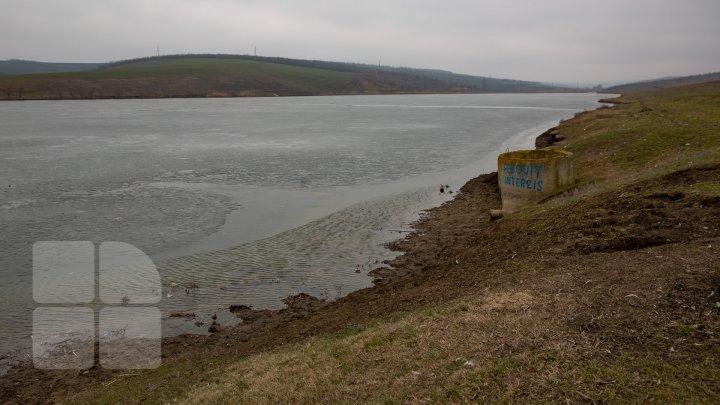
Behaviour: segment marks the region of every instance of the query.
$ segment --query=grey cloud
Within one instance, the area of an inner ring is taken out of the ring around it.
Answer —
[[[720,2],[713,0],[607,0],[602,2],[571,0],[370,0],[361,2],[345,0],[204,0],[43,1],[35,0],[5,0],[4,7],[8,12],[0,15],[0,58],[21,58],[51,61],[106,61],[151,55],[159,44],[164,53],[208,52],[251,53],[256,45],[263,55],[373,63],[447,69],[463,73],[500,76],[543,81],[612,81],[642,79],[674,74],[689,74],[720,70],[720,52],[716,42],[720,35]]]

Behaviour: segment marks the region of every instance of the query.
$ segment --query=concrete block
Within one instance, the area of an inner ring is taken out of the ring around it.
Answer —
[[[574,183],[574,166],[571,152],[553,149],[542,149],[540,150],[520,150],[500,154],[498,158],[498,178],[502,199],[502,211],[509,213],[526,206],[531,205],[573,187]]]

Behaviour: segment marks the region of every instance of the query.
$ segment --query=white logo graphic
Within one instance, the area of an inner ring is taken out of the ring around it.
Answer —
[[[93,367],[97,359],[103,368],[118,369],[138,369],[159,367],[161,359],[161,316],[158,308],[144,305],[158,303],[161,298],[161,284],[159,275],[152,261],[143,252],[131,245],[119,242],[104,242],[99,246],[96,272],[95,245],[87,241],[36,242],[33,247],[33,298],[38,303],[47,305],[33,310],[33,362],[35,367],[50,369],[85,369]]]

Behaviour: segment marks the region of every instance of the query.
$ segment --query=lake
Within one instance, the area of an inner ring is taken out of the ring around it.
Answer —
[[[382,245],[403,236],[422,210],[439,205],[453,196],[438,192],[440,183],[456,190],[477,174],[496,170],[496,154],[507,149],[532,148],[534,137],[576,112],[598,107],[599,94],[488,94],[480,95],[424,95],[263,98],[0,102],[0,289],[0,338],[4,352],[30,343],[33,309],[37,307],[32,294],[32,247],[36,241],[120,241],[134,245],[151,257],[158,267],[163,285],[161,307],[164,318],[173,311],[194,311],[203,319],[232,303],[274,309],[282,307],[282,297],[303,292],[331,300],[372,284],[367,273],[395,255]],[[206,333],[189,322],[165,321],[162,329],[165,335],[187,332]],[[198,286],[187,291],[173,287],[185,283]]]

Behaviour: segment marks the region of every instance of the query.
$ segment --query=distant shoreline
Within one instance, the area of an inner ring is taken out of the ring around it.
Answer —
[[[394,95],[471,95],[475,94],[479,95],[484,94],[574,94],[593,93],[593,91],[548,91],[505,93],[501,92],[463,91],[448,91],[444,92],[426,91],[388,92],[383,93],[373,92],[327,93],[293,93],[279,94],[275,93],[269,94],[237,94],[233,95],[213,94],[185,94],[154,96],[132,95],[115,95],[84,97],[46,97],[0,98],[0,102],[5,101],[11,102],[26,101],[77,101],[100,100],[148,100],[171,99],[211,99],[234,98],[264,98],[287,97],[313,97],[336,96],[371,96]]]
[[[356,96],[389,95],[447,95],[470,94],[507,94],[505,93],[462,92],[398,92],[394,93],[341,93],[297,94],[282,94],[234,95],[178,95],[156,96],[107,96],[88,98],[74,97],[76,98],[22,98],[0,99],[0,102],[4,101],[11,102],[34,101],[80,101],[103,100],[150,100],[173,99],[213,99],[236,98],[265,98],[288,97],[313,97],[336,96]],[[532,94],[530,93],[512,93],[515,94]]]

